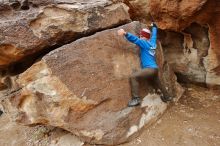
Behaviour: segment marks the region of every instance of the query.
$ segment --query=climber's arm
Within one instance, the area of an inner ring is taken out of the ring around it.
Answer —
[[[125,36],[126,39],[132,43],[136,44],[137,46],[142,47],[144,44],[144,40],[139,39],[138,37],[130,33],[123,30],[124,29],[119,29],[121,30],[118,30],[118,35],[119,35],[123,36],[121,35]]]
[[[151,44],[156,48],[157,36],[157,25],[154,23],[152,23],[152,27],[153,25],[152,30],[152,35],[150,39]]]

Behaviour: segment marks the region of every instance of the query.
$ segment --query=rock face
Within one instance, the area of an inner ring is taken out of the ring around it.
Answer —
[[[98,144],[115,145],[127,141],[129,137],[134,136],[144,125],[148,125],[157,119],[167,108],[167,104],[162,102],[159,95],[152,93],[148,86],[148,94],[144,98],[140,107],[132,108],[126,106],[131,97],[130,93],[129,78],[132,71],[140,69],[139,62],[139,57],[134,45],[116,35],[118,28],[97,33],[92,36],[80,39],[70,44],[64,46],[51,52],[45,56],[41,60],[19,76],[18,83],[22,89],[13,96],[3,102],[6,111],[13,113],[16,121],[27,125],[40,124],[44,124],[62,128],[73,133],[88,143]],[[168,93],[178,98],[182,95],[183,91],[177,82],[175,76],[164,61],[161,47],[159,47],[158,61],[160,68],[163,68],[163,72],[160,72],[160,79],[163,84],[164,88],[168,88]],[[145,26],[137,22],[133,22],[121,27],[132,33],[136,34]],[[169,83],[164,84],[164,81]]]
[[[208,51],[210,44],[208,36],[208,28],[204,26],[204,27],[195,23],[185,29],[183,34],[172,31],[161,31],[160,34],[160,40],[165,51],[165,56],[168,61],[171,65],[174,71],[178,74],[179,78],[183,81],[189,81],[198,83],[202,84],[206,83],[206,70],[204,64],[204,57],[206,57],[208,53]]]
[[[170,66],[170,65],[164,55],[162,46],[160,42],[158,40],[156,56],[158,65],[159,67],[158,77],[159,83],[157,84],[161,84],[161,89],[163,93],[166,97],[173,97],[174,99],[174,101],[178,101],[179,99],[182,95],[184,91],[184,90],[180,84],[177,81],[176,75],[175,75],[173,70]]]
[[[26,57],[35,54],[43,52],[41,51],[48,52],[55,46],[57,47],[70,42],[78,38],[95,32],[101,30],[129,22],[130,18],[128,12],[128,8],[122,3],[113,4],[112,2],[107,0],[103,1],[94,0],[89,2],[82,1],[53,1],[46,0],[41,2],[35,1],[30,1],[29,9],[25,10],[20,9],[16,10],[11,3],[1,4],[0,9],[0,69],[3,69],[9,65],[16,62],[20,61]]]
[[[140,20],[146,21],[146,18],[149,18],[149,13],[151,14],[161,29],[181,30],[183,29],[193,22],[193,21],[192,17],[196,15],[200,12],[204,5],[206,5],[206,4],[208,0],[202,0],[186,1],[166,0],[135,0],[137,1],[128,0],[133,7],[133,9],[137,10],[138,11],[133,14],[136,15],[137,19],[142,19]]]
[[[220,1],[216,0],[216,1],[213,0],[209,2],[209,3],[206,7],[207,11],[210,11],[208,18],[210,18],[209,23],[208,21],[209,29],[210,43],[211,45],[209,51],[208,49],[208,54],[204,62],[207,72],[206,79],[206,83],[211,86],[218,85],[220,86],[220,45],[219,41],[220,35]],[[206,17],[208,16],[203,16]],[[213,9],[214,8],[216,9]]]
[[[207,84],[209,86],[220,86],[220,53],[219,49],[220,47],[218,42],[219,34],[219,25],[220,19],[219,15],[220,1],[216,0],[201,0],[187,1],[165,0],[141,0],[131,1],[127,0],[126,3],[129,3],[129,7],[131,8],[130,12],[134,19],[137,19],[146,22],[150,20],[149,13],[151,14],[158,25],[164,32],[161,35],[161,42],[164,49],[166,58],[168,58],[168,62],[174,67],[174,71],[180,75],[183,80],[188,80],[192,82]]]

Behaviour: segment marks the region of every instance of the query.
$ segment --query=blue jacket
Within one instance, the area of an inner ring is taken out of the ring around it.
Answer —
[[[127,40],[137,45],[140,49],[140,53],[141,67],[144,68],[158,68],[156,61],[155,54],[156,48],[157,32],[157,27],[153,27],[152,30],[152,35],[150,39],[149,40],[145,40],[141,39],[134,35],[130,33],[126,33],[125,37],[126,37]]]

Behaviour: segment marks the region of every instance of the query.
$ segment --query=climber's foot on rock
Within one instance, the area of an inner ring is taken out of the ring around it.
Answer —
[[[133,97],[128,103],[128,107],[131,107],[140,105],[141,101],[140,97]]]
[[[160,97],[163,102],[167,102],[172,100],[172,97],[170,96],[165,96],[161,95]]]

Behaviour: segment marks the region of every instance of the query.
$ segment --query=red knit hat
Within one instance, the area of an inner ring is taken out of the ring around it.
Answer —
[[[145,28],[140,31],[140,36],[142,37],[146,37],[144,38],[150,39],[151,31],[149,29]]]

